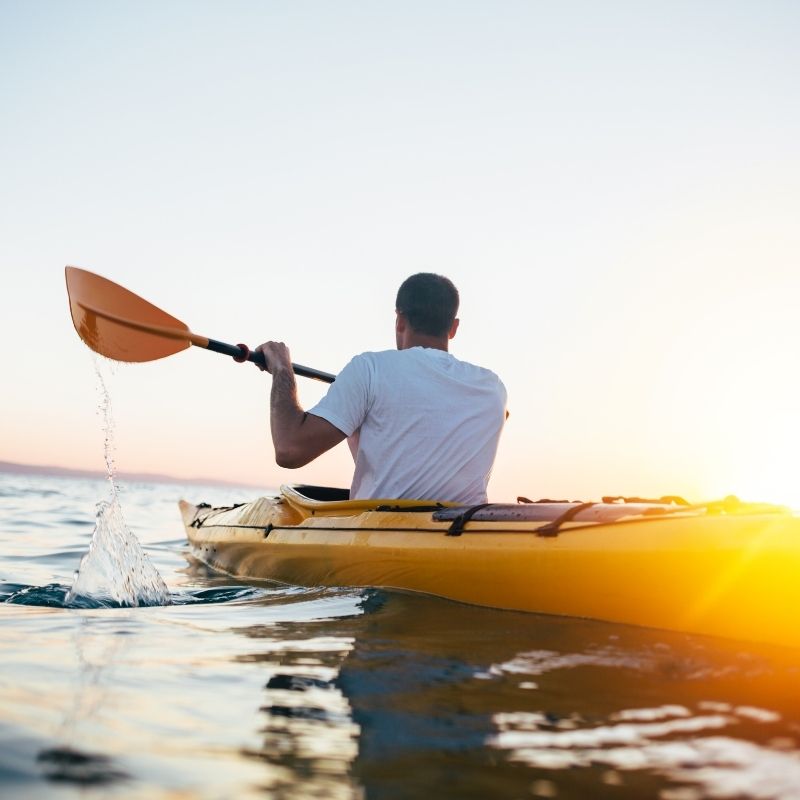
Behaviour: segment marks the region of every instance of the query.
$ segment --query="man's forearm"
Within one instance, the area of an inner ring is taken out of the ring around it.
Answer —
[[[277,458],[280,462],[282,454],[289,454],[296,440],[298,432],[306,416],[298,401],[295,377],[292,371],[283,369],[273,374],[270,401],[270,419],[271,433]]]
[[[288,348],[281,342],[266,342],[257,349],[264,355],[264,366],[260,369],[266,369],[272,374],[272,385],[270,397],[270,426],[277,464],[282,467],[293,469],[303,466],[344,439],[345,434],[325,419],[306,412],[302,409],[298,400],[295,378]]]

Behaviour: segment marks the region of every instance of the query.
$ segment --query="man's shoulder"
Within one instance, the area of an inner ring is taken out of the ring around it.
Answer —
[[[393,349],[386,349],[388,350],[372,351],[365,351],[353,356],[353,360],[376,360],[390,358],[402,351],[400,351]]]
[[[502,381],[498,375],[492,370],[486,367],[467,361],[453,357],[454,362],[464,371],[472,373],[478,378],[490,382],[494,382],[503,387]]]
[[[362,352],[352,357],[348,366],[351,365],[358,368],[377,369],[384,367],[398,368],[401,364],[410,364],[413,360],[413,356],[410,356],[410,351],[406,350],[388,349],[389,350],[371,351]]]
[[[390,362],[398,351],[394,350],[386,350],[384,351],[364,351],[353,356],[348,363],[346,367],[359,368],[371,368],[377,365]]]
[[[361,381],[370,381],[372,376],[388,368],[397,351],[388,350],[384,351],[366,351],[353,356],[341,371],[337,377],[350,381],[354,380]]]
[[[462,379],[468,376],[476,381],[484,383],[496,383],[499,389],[506,390],[498,375],[492,370],[458,358],[448,351],[419,347],[401,350],[395,349],[376,351],[365,351],[354,356],[348,365],[351,369],[360,371],[365,370],[372,373],[379,373],[387,369],[397,374],[415,373],[418,369],[431,369],[435,372],[448,374],[457,373]]]

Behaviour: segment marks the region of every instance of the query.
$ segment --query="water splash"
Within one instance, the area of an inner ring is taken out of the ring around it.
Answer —
[[[104,453],[110,497],[97,504],[95,527],[88,552],[82,558],[72,585],[65,598],[65,605],[80,606],[86,597],[101,605],[124,606],[165,605],[170,603],[170,595],[166,584],[148,558],[134,534],[128,529],[123,516],[116,479],[114,427],[110,394],[97,358],[95,368],[101,396],[98,412],[103,419]]]

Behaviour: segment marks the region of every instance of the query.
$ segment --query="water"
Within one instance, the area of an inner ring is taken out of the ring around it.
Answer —
[[[95,528],[95,505],[108,495],[108,482],[0,474],[0,787],[0,796],[18,798],[531,798],[800,798],[800,652],[586,621],[480,609],[433,598],[370,590],[303,588],[240,582],[212,573],[188,555],[176,500],[230,503],[251,499],[254,491],[214,487],[121,483],[119,496],[127,524],[167,586],[169,606],[64,608],[69,588]]]

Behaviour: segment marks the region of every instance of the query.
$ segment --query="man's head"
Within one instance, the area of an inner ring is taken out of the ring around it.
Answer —
[[[419,345],[447,350],[447,342],[455,335],[458,325],[457,313],[459,305],[459,294],[453,283],[445,277],[431,273],[418,273],[406,279],[399,288],[396,300],[397,322],[396,328],[398,350]]]

